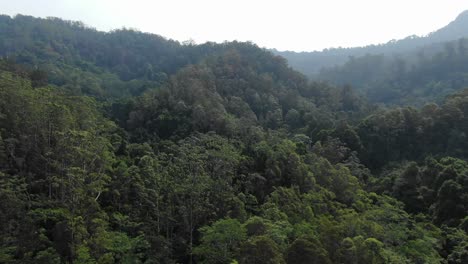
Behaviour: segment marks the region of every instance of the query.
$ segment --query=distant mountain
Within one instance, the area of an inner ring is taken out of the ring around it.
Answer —
[[[341,65],[348,61],[350,56],[362,56],[368,54],[374,54],[395,55],[413,51],[418,48],[436,45],[440,43],[460,39],[458,38],[468,37],[468,10],[463,12],[453,21],[446,26],[425,36],[420,36],[412,35],[400,40],[392,40],[384,44],[370,45],[364,47],[348,48],[336,48],[326,49],[322,51],[306,52],[281,51],[273,50],[275,54],[280,55],[287,59],[289,63],[292,67],[310,77],[315,75],[323,68],[337,66]]]
[[[418,48],[408,52],[404,55],[397,55],[369,54],[357,57],[352,57],[344,64],[339,66],[324,68],[317,74],[316,79],[338,85],[350,85],[357,90],[361,91],[372,102],[391,104],[420,106],[433,101],[442,102],[447,95],[468,87],[468,38],[462,38],[457,40],[434,44],[428,47]]]
[[[468,9],[460,14],[457,18],[446,26],[430,34],[429,34],[427,38],[428,42],[433,42],[437,41],[442,42],[447,41],[454,40],[459,38],[468,36]]]
[[[468,89],[454,94],[439,105],[431,104],[419,110],[411,107],[387,109],[370,104],[349,86],[337,87],[311,81],[289,67],[285,59],[251,43],[234,42],[187,45],[156,35],[124,29],[103,33],[80,23],[53,18],[43,19],[18,15],[13,18],[0,15],[0,224],[0,263],[169,263],[285,263],[467,263],[468,251]],[[370,55],[359,57],[320,76],[363,84],[355,86],[363,91],[366,84],[372,85],[372,98],[397,101],[409,91],[417,98],[468,82],[468,43],[458,39],[454,45],[442,46],[441,51],[414,57],[410,65],[394,56]],[[381,81],[397,89],[376,89]],[[411,89],[423,83],[423,90]]]

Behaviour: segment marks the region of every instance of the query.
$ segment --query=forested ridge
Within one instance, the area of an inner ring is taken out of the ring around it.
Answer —
[[[402,106],[409,105],[421,107],[430,102],[443,103],[445,97],[468,87],[468,29],[468,11],[465,11],[447,26],[422,37],[413,36],[379,45],[372,45],[360,48],[334,49],[321,52],[306,53],[274,52],[284,56],[294,68],[308,75],[311,79],[327,82],[333,85],[350,85],[371,102],[385,105]]]
[[[328,48],[321,51],[301,52],[271,50],[276,54],[283,56],[287,59],[291,66],[311,78],[322,77],[320,73],[321,69],[326,68],[331,68],[344,65],[352,57],[362,57],[368,55],[385,55],[390,57],[397,56],[398,58],[410,56],[423,50],[431,52],[437,51],[444,47],[444,43],[455,41],[459,39],[468,37],[468,11],[463,11],[456,19],[445,26],[426,35],[421,36],[411,35],[403,39],[391,40],[386,43],[369,45],[361,47],[341,48],[343,47]]]
[[[129,29],[101,32],[77,22],[66,21],[56,18],[42,19],[19,15],[13,18],[0,15],[0,195],[0,263],[351,263],[468,263],[468,149],[466,137],[468,130],[468,90],[463,90],[449,74],[429,74],[434,80],[452,82],[454,89],[441,99],[408,100],[404,106],[374,105],[375,99],[361,94],[364,80],[351,85],[336,85],[311,81],[288,66],[287,60],[251,43],[237,42],[194,44],[168,40],[160,36]],[[440,56],[432,60],[431,69],[464,64],[460,56]],[[382,95],[387,89],[373,91]]]
[[[347,84],[357,88],[372,102],[396,105],[416,105],[421,106],[428,102],[435,101],[440,103],[448,96],[468,86],[468,39],[462,38],[458,40],[444,43],[439,49],[420,49],[404,56],[367,55],[360,57],[352,57],[342,66],[322,69],[319,78],[340,85]]]

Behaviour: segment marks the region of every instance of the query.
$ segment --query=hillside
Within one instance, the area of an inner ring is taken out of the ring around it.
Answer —
[[[421,49],[404,56],[367,55],[360,57],[352,58],[342,66],[322,69],[317,78],[338,85],[351,85],[364,94],[370,101],[387,104],[421,106],[428,102],[442,102],[445,97],[468,87],[468,39],[463,38],[456,41],[443,43],[443,49],[437,52]]]
[[[306,52],[279,51],[273,50],[275,54],[282,56],[288,60],[289,65],[309,77],[316,77],[319,72],[322,68],[327,68],[342,65],[348,61],[349,57],[358,57],[366,55],[382,55],[392,56],[396,55],[401,56],[406,56],[406,53],[413,53],[418,49],[433,49],[440,50],[440,43],[452,41],[468,36],[468,10],[462,13],[453,21],[446,26],[431,33],[426,36],[408,36],[407,38],[399,40],[392,40],[387,43],[362,47],[350,48],[336,48],[326,49],[322,51]]]
[[[167,81],[168,75],[173,74],[182,67],[189,64],[195,64],[205,57],[227,48],[222,45],[216,45],[212,43],[197,46],[185,45],[158,35],[144,33],[128,29],[122,29],[109,32],[100,32],[79,22],[61,20],[57,18],[43,19],[20,15],[13,18],[4,15],[0,17],[0,56],[13,59],[17,63],[40,68],[48,73],[49,82],[56,85],[67,85],[69,89],[78,94],[82,93],[99,97],[120,97],[132,95],[139,95],[151,86],[157,86]]]
[[[351,86],[335,86],[310,80],[290,67],[285,59],[252,43],[234,42],[187,45],[156,35],[125,29],[108,32],[100,32],[79,22],[65,21],[57,18],[43,19],[20,15],[16,17],[0,16],[0,133],[0,263],[289,263],[465,263],[468,259],[468,170],[466,138],[468,131],[468,90],[453,93],[438,104],[429,102],[424,108],[379,108],[355,92]]]

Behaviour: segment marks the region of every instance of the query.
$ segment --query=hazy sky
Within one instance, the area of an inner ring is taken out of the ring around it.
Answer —
[[[79,20],[90,26],[106,31],[123,27],[135,28],[145,32],[150,32],[181,41],[192,39],[197,43],[208,41],[220,42],[227,40],[253,41],[260,46],[282,50],[309,51],[332,47],[347,47],[381,43],[415,34],[424,35],[446,25],[464,10],[468,10],[468,0],[298,0],[164,0],[41,0],[0,0],[0,13],[11,15],[22,14],[43,17],[52,16],[70,20]]]

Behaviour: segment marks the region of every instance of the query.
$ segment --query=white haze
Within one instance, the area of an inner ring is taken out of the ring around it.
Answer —
[[[215,0],[177,0],[155,1],[134,0],[130,1],[118,0],[0,0],[0,13],[11,15],[22,14],[43,17],[53,16],[69,20],[78,20],[99,30],[107,31],[124,27],[138,29],[145,32],[150,32],[181,41],[192,39],[197,43],[209,41],[221,42],[227,40],[251,41],[263,47],[285,50],[304,51],[319,50],[331,47],[349,47],[383,43],[393,39],[400,39],[412,34],[425,35],[447,24],[463,11],[468,9],[468,0],[441,0],[437,1],[427,0],[311,0],[307,1],[291,0],[284,1],[276,0],[237,0],[233,1]]]

